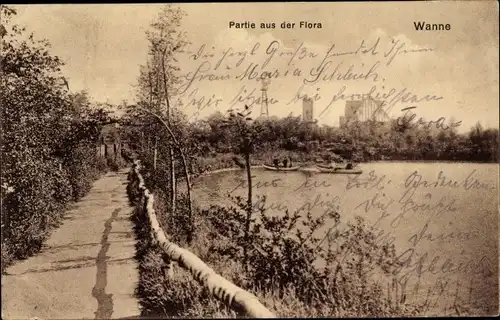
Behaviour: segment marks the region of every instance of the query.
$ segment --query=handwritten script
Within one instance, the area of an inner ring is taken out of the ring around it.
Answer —
[[[359,99],[369,97],[382,102],[387,111],[397,104],[422,104],[443,99],[439,94],[418,92],[407,87],[397,87],[398,82],[394,75],[395,63],[405,61],[404,57],[412,55],[425,55],[434,50],[430,48],[416,48],[398,38],[379,38],[372,40],[358,39],[344,46],[334,43],[311,47],[303,42],[292,48],[288,48],[276,40],[250,43],[239,47],[229,45],[225,47],[217,47],[206,44],[198,44],[181,51],[185,61],[180,78],[179,96],[186,100],[184,104],[195,108],[197,114],[213,109],[228,108],[245,104],[251,107],[267,102],[270,107],[282,105],[283,106],[294,104],[306,96],[310,96],[321,105],[320,117],[326,114],[335,102],[351,99]],[[269,79],[278,86],[286,86],[287,90],[270,90],[267,96],[263,97],[261,90],[263,86],[259,83],[264,79]],[[200,87],[221,88],[231,88],[230,93],[201,93]],[[367,89],[362,92],[350,90],[349,86],[359,88],[360,84]]]
[[[253,193],[270,195],[266,201],[258,200],[253,202],[255,212],[265,209],[268,214],[282,214],[287,211],[298,211],[304,217],[307,212],[312,212],[314,217],[322,217],[334,212],[339,212],[342,222],[336,220],[320,231],[324,234],[320,244],[324,245],[332,235],[341,232],[347,223],[357,216],[366,218],[368,230],[371,232],[374,246],[389,248],[395,247],[396,253],[392,273],[399,285],[417,298],[425,297],[426,308],[437,308],[438,300],[457,295],[454,290],[461,286],[464,291],[467,284],[470,296],[475,289],[477,294],[481,295],[481,289],[472,285],[473,280],[478,286],[495,276],[495,257],[487,250],[480,254],[475,249],[485,236],[477,225],[482,222],[474,220],[475,208],[467,206],[467,200],[472,193],[479,199],[495,197],[495,187],[483,180],[477,170],[473,169],[459,175],[448,173],[443,170],[430,174],[414,170],[403,176],[382,174],[373,170],[360,175],[344,176],[345,185],[339,184],[338,180],[327,179],[322,176],[306,176],[300,181],[278,177],[271,179],[262,179],[260,175],[253,176]],[[242,176],[230,192],[245,192],[248,187],[246,181]],[[293,198],[278,196],[293,192]],[[347,251],[355,252],[358,248],[353,247]],[[465,279],[471,283],[465,284]]]
[[[464,218],[474,221],[474,217],[463,217],[464,214],[471,215],[478,213],[473,207],[464,206],[463,200],[468,198],[468,194],[475,192],[478,197],[493,197],[496,189],[480,179],[476,170],[472,170],[460,179],[456,179],[442,171],[430,176],[415,170],[396,184],[383,174],[378,174],[371,170],[366,177],[349,177],[346,184],[346,190],[356,190],[369,193],[369,197],[359,202],[355,209],[363,214],[371,215],[376,219],[372,227],[382,235],[377,239],[378,243],[400,246],[397,258],[398,266],[394,272],[398,282],[409,291],[411,285],[416,296],[423,296],[422,283],[441,283],[448,287],[444,290],[434,290],[434,300],[439,300],[442,295],[450,295],[451,283],[456,280],[456,286],[460,286],[460,281],[476,276],[480,278],[496,276],[493,270],[495,258],[491,254],[477,255],[474,248],[482,236],[480,231],[467,225],[459,226]],[[392,189],[388,190],[392,184]]]

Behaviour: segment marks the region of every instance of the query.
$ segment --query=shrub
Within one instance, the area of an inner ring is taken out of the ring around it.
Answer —
[[[25,29],[10,23],[11,16],[16,14],[16,10],[0,5],[2,37],[2,80],[0,84],[2,95],[2,122],[1,131],[2,141],[0,145],[3,163],[1,172],[2,190],[1,196],[2,234],[2,270],[15,259],[23,259],[38,251],[52,229],[59,224],[66,204],[73,199],[79,199],[90,190],[91,183],[106,168],[95,157],[95,144],[103,114],[102,109],[95,112],[90,109],[86,94],[72,94],[62,89],[60,83],[62,62],[58,57],[50,55],[48,41],[37,41],[33,35],[23,35]]]
[[[100,174],[104,173],[108,170],[107,161],[102,157],[97,157],[96,161],[95,162],[95,167]]]
[[[112,171],[118,171],[122,168],[123,168],[128,164],[120,157],[115,158],[117,159],[112,158],[108,158],[106,159],[107,167]]]
[[[66,154],[65,159],[65,167],[68,172],[73,192],[73,196],[74,200],[79,200],[90,191],[94,180],[99,177],[100,171],[97,166],[95,153],[92,147],[90,147],[83,145],[79,145]]]
[[[109,158],[107,160],[107,165],[110,169],[111,171],[115,171],[115,172],[119,170],[120,168],[119,164],[113,159]]]
[[[55,182],[54,187],[54,198],[58,204],[63,205],[67,203],[72,200],[73,191],[71,185],[70,177],[67,170],[63,170],[65,169],[61,167],[63,166],[59,166],[53,170]]]
[[[95,163],[88,149],[82,147],[71,154],[65,162],[54,160],[38,160],[35,156],[28,153],[23,153],[16,156],[15,166],[8,166],[4,174],[5,188],[2,188],[2,247],[6,249],[3,262],[2,268],[8,266],[6,262],[25,258],[39,251],[43,242],[48,236],[53,228],[58,226],[68,202],[79,199],[87,193],[103,168],[96,168],[99,162]],[[10,153],[6,157],[7,161],[16,154]]]
[[[2,192],[2,214],[3,232],[2,243],[7,248],[10,255],[16,259],[22,259],[38,251],[49,232],[59,222],[65,203],[71,198],[71,187],[65,172],[59,170],[57,163],[53,161],[47,162],[25,158],[26,162],[22,160],[8,174],[11,185],[11,192]]]
[[[263,294],[270,294],[279,299],[289,299],[290,289],[295,299],[314,309],[315,314],[320,313],[362,316],[398,315],[404,313],[410,313],[415,310],[400,302],[405,299],[401,295],[396,298],[386,295],[381,284],[374,281],[372,275],[383,276],[389,284],[392,280],[391,273],[397,265],[394,246],[375,244],[375,235],[359,216],[354,224],[349,223],[341,229],[339,212],[329,208],[320,218],[313,218],[310,213],[302,216],[297,213],[274,216],[262,209],[257,210],[259,215],[253,220],[250,235],[246,239],[243,231],[246,217],[246,205],[241,198],[235,198],[236,207],[213,206],[201,212],[201,216],[208,220],[207,235],[208,259],[212,261],[223,259],[225,263],[238,262],[242,268],[240,272],[232,274],[232,280],[248,289],[254,290]],[[326,225],[333,225],[326,237],[320,236],[319,231]],[[248,253],[247,264],[243,255],[245,245]],[[266,203],[264,198],[261,203]]]

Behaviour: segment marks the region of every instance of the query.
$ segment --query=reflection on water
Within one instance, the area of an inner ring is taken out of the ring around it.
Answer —
[[[339,208],[343,222],[352,221],[356,215],[362,216],[383,233],[386,241],[393,241],[404,265],[398,274],[399,280],[407,283],[407,300],[427,301],[427,315],[450,313],[455,305],[466,306],[473,315],[498,313],[498,165],[491,164],[437,163],[372,163],[363,165],[363,174],[359,176],[316,174],[297,172],[283,173],[254,169],[254,195],[267,195],[266,207],[276,214],[285,210],[309,210],[315,215],[320,215],[330,208]],[[199,206],[205,207],[211,204],[230,204],[226,194],[246,196],[246,174],[242,171],[216,173],[198,180],[194,189],[194,198]],[[463,309],[459,313],[469,313]]]

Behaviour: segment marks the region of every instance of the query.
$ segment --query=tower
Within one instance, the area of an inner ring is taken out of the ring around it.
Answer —
[[[312,98],[304,97],[303,100],[303,121],[306,122],[313,122],[313,102]]]
[[[262,87],[261,88],[262,95],[261,100],[261,111],[260,116],[268,117],[269,116],[268,107],[268,97],[267,95],[268,87],[270,83],[270,78],[261,78]]]

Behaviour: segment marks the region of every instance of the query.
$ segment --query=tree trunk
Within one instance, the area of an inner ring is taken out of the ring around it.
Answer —
[[[144,132],[141,132],[141,151],[144,152],[144,139],[145,141],[144,136]]]
[[[188,215],[189,223],[189,229],[187,239],[188,244],[192,244],[191,243],[193,239],[194,228],[194,224],[192,212],[191,188],[190,179],[187,163],[186,158],[183,152],[179,149],[184,169],[186,180],[187,191],[188,199],[189,213],[188,211],[189,217]]]
[[[153,106],[153,83],[151,67],[148,62],[148,71],[149,89],[149,107],[152,108]]]
[[[186,175],[187,190],[189,202],[189,216],[191,219],[192,215],[191,190],[189,172],[187,168],[187,163],[186,158],[181,146],[177,140],[170,127],[161,117],[154,113],[144,108],[139,108],[142,110],[149,113],[158,119],[163,125],[167,130],[171,138],[174,145],[179,152],[180,153]],[[173,151],[170,145],[170,157],[173,164]],[[172,181],[175,181],[175,170],[172,170],[172,178],[171,176]],[[172,164],[170,169],[175,169],[174,165]],[[251,198],[251,190],[250,192],[250,200]],[[191,228],[194,231],[193,225]],[[174,195],[173,197],[174,201],[175,199]],[[248,166],[248,171],[250,168]],[[175,184],[173,186],[175,189]],[[249,165],[249,158],[248,163]]]
[[[169,126],[171,125],[170,120],[170,112],[171,114],[169,98],[168,93],[168,88],[166,72],[165,61],[165,51],[164,53],[163,51],[161,60],[162,66],[162,70],[164,90],[164,96],[167,108],[167,123]]]
[[[157,142],[158,138],[159,137],[155,136],[154,152],[153,167],[154,171],[156,171],[157,167]]]
[[[194,229],[194,225],[192,213],[192,206],[191,191],[190,178],[185,155],[175,138],[172,131],[169,129],[172,138],[181,156],[182,161],[186,178],[186,181],[189,211],[188,213],[189,225],[189,229],[187,238],[187,242],[190,244],[192,241]],[[168,92],[168,88],[166,71],[165,62],[165,53],[164,51],[161,59],[163,76],[165,97],[167,109],[167,123],[169,128],[171,124],[170,119],[171,109]],[[172,163],[171,170],[174,170],[173,159],[173,154],[172,157]],[[173,197],[173,201],[175,201],[175,194]],[[175,180],[173,180],[173,184],[175,185]]]
[[[252,182],[251,171],[250,158],[250,154],[247,150],[245,153],[245,160],[247,176],[248,188],[247,209],[247,213],[245,225],[245,242],[243,247],[244,253],[244,260],[243,264],[246,270],[247,269],[248,251],[248,243],[249,239],[248,239],[250,231],[250,227],[252,214]]]
[[[176,185],[175,166],[174,155],[172,146],[171,144],[169,148],[170,156],[170,165],[171,175],[170,188],[172,193],[171,198],[171,210],[172,214],[176,211]],[[167,123],[170,128],[170,124],[171,126],[170,117],[171,111],[168,93],[168,87],[166,74],[165,61],[165,53],[163,52],[161,57],[162,71],[163,78],[164,94],[164,98],[166,103],[167,109]],[[173,138],[173,133],[170,137]]]
[[[248,189],[248,196],[247,203],[251,208],[252,204],[252,180],[251,173],[250,154],[246,152],[245,157],[246,169],[247,173]],[[251,209],[249,210],[250,214],[252,212]]]
[[[169,146],[170,162],[170,168],[171,178],[170,182],[171,196],[171,214],[174,214],[176,210],[176,182],[175,167],[174,152],[172,146],[172,145]]]

